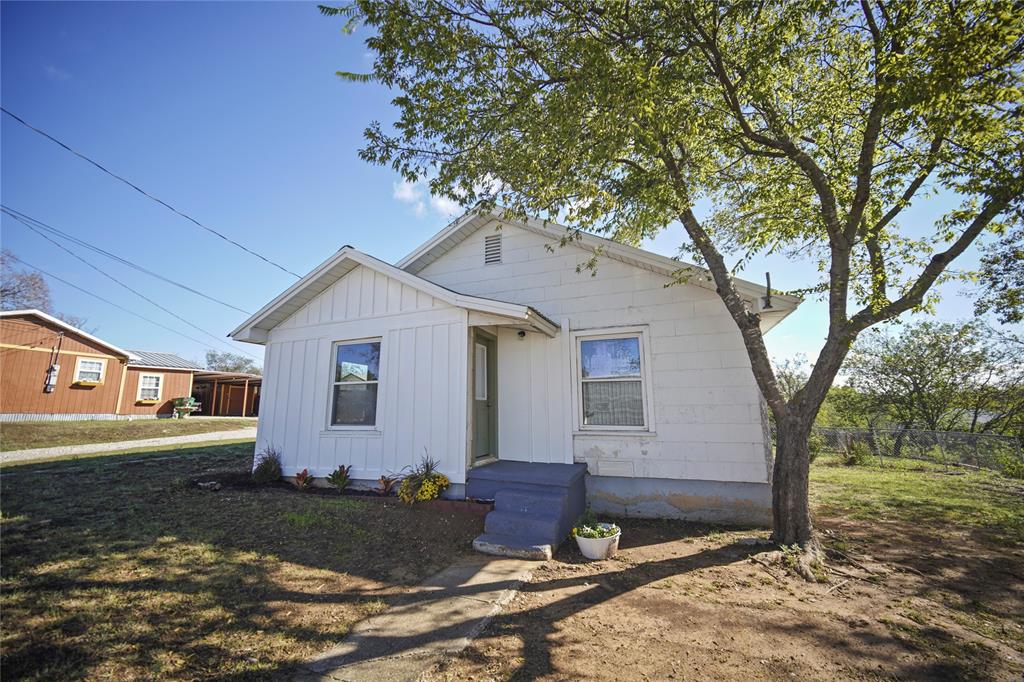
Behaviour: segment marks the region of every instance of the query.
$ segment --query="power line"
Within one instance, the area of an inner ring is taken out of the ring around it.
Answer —
[[[132,310],[98,295],[36,266],[13,254],[9,254],[14,260],[25,266],[64,284],[85,294],[110,305],[138,318],[197,343],[205,346],[207,342],[195,338],[161,323],[146,317]]]
[[[301,276],[267,257],[245,246],[237,241],[218,231],[205,225],[191,216],[179,210],[123,177],[109,170],[98,162],[73,148],[42,130],[34,126],[5,108],[0,106],[0,110],[24,126],[51,141],[94,166],[101,171],[127,185],[141,194],[212,234],[275,267],[297,278],[301,278]]]
[[[56,235],[84,248],[88,249],[112,259],[122,264],[214,302],[250,316],[252,313],[183,284],[152,271],[142,266],[71,235],[28,215],[0,203],[0,211],[23,223],[27,220],[39,228]]]
[[[217,343],[233,352],[242,352],[251,357],[258,359],[255,355],[229,345],[217,336],[193,323],[121,281],[53,239],[29,223],[18,220],[49,242],[115,283],[180,321],[213,339]]]

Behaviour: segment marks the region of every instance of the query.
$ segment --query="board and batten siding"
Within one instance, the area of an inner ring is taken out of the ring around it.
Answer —
[[[552,340],[533,333],[520,340],[513,331],[500,332],[498,348],[499,424],[499,458],[546,462],[586,461],[590,473],[597,475],[762,483],[768,480],[770,466],[765,444],[760,397],[738,329],[716,293],[695,285],[666,286],[669,278],[607,257],[600,258],[596,275],[577,269],[591,254],[572,244],[561,249],[553,239],[506,223],[502,230],[502,263],[484,265],[484,237],[495,232],[492,224],[477,231],[417,274],[426,279],[459,292],[529,305],[559,323],[562,331]],[[624,435],[576,431],[572,330],[644,326],[650,352],[653,432]]]
[[[324,477],[340,465],[352,465],[352,478],[374,481],[385,473],[397,473],[429,454],[454,483],[465,482],[466,441],[468,318],[466,311],[446,304],[418,290],[360,265],[269,332],[264,367],[257,450],[271,445],[281,453],[284,475],[291,476],[305,467],[315,476]],[[333,343],[337,341],[381,338],[380,378],[376,429],[329,429]]]

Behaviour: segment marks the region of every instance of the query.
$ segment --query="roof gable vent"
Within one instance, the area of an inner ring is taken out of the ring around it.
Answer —
[[[501,234],[485,235],[484,242],[484,264],[499,264],[502,262],[501,255]]]

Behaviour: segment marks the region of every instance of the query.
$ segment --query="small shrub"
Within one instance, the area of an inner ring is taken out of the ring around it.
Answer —
[[[411,473],[403,479],[398,491],[398,497],[407,504],[411,505],[417,501],[427,501],[435,499],[450,486],[450,480],[444,475],[437,471],[439,463],[425,454],[419,465],[412,469]]]
[[[351,480],[349,474],[351,469],[351,465],[346,466],[338,466],[330,475],[326,477],[326,481],[332,486],[339,490],[339,491],[344,489],[350,484]]]
[[[1012,454],[996,454],[996,463],[1001,474],[1007,477],[1017,479],[1024,479],[1024,460]]]
[[[824,452],[827,446],[827,438],[823,435],[816,432],[812,432],[808,439],[809,457],[809,462],[813,463],[818,456]]]
[[[315,479],[316,478],[307,471],[309,470],[305,468],[300,472],[296,473],[295,477],[294,484],[298,489],[303,490],[310,487]]]
[[[620,532],[620,528],[616,524],[599,522],[591,509],[587,509],[584,513],[578,520],[572,530],[572,536],[594,539],[613,537]]]
[[[399,483],[399,478],[387,475],[383,475],[379,478],[378,483],[377,492],[386,496],[392,494],[395,486]]]
[[[282,467],[280,454],[273,446],[269,446],[256,456],[256,463],[252,475],[253,481],[259,484],[266,484],[275,482],[280,480],[282,476]]]
[[[841,460],[844,465],[849,466],[865,466],[872,460],[873,454],[869,445],[863,441],[855,440],[844,444],[841,453]]]

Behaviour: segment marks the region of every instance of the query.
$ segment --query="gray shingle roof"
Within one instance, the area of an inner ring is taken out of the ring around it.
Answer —
[[[184,359],[174,354],[166,353],[132,350],[128,351],[139,358],[128,363],[132,366],[155,367],[195,370],[200,370],[204,369],[202,366]]]

